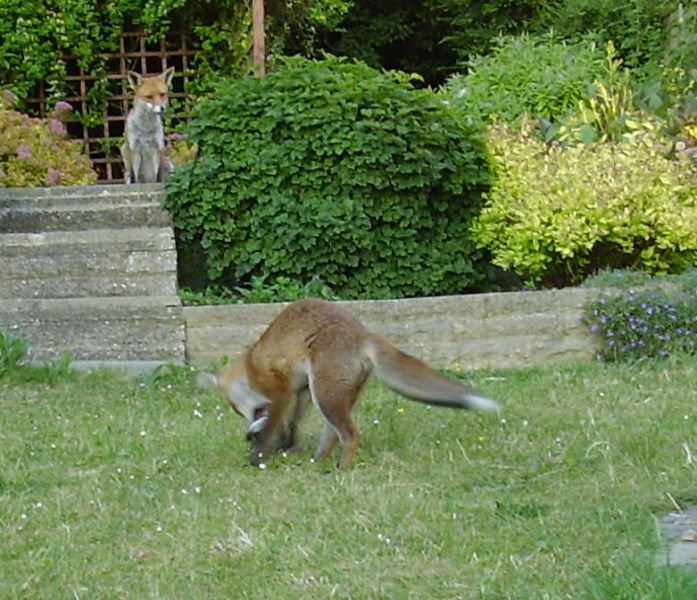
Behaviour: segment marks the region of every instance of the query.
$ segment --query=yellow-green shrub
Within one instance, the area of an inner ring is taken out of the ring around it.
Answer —
[[[623,144],[593,143],[565,148],[558,144],[549,146],[532,135],[528,128],[515,132],[498,125],[490,131],[488,142],[494,178],[484,209],[473,225],[473,232],[479,244],[491,250],[495,264],[514,271],[529,282],[543,286],[575,284],[600,268],[637,267],[652,273],[676,272],[697,260],[697,181],[694,169],[687,160],[671,160],[665,156],[661,144],[649,133]]]

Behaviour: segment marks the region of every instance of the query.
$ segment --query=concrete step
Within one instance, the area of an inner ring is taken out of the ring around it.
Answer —
[[[171,225],[171,218],[161,207],[165,192],[161,184],[127,186],[107,185],[58,188],[20,189],[0,189],[0,233],[24,233],[48,231],[74,231],[79,230],[153,226],[158,227]]]
[[[0,298],[57,298],[111,296],[176,295],[176,250],[171,227],[57,232],[0,234]]]
[[[181,304],[177,296],[153,296],[146,297],[48,299],[8,299],[0,302],[0,329],[25,340],[29,343],[30,358],[37,360],[55,360],[67,351],[75,361],[110,362],[184,360],[185,331]]]

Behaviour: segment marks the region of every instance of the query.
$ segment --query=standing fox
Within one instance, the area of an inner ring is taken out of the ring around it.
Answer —
[[[145,78],[134,72],[128,72],[127,77],[130,86],[134,91],[134,105],[126,118],[125,141],[121,147],[126,183],[150,183],[164,181],[169,173],[170,165],[165,153],[165,144],[162,117],[168,102],[168,92],[174,73],[174,67],[170,67],[159,75]]]
[[[330,454],[339,440],[342,445],[338,468],[350,468],[359,440],[359,433],[350,415],[363,386],[373,369],[383,382],[408,398],[429,404],[465,409],[498,410],[497,404],[474,390],[441,376],[421,361],[400,351],[384,338],[367,330],[353,314],[341,306],[322,300],[304,299],[289,305],[274,319],[260,338],[233,364],[223,369],[216,378],[217,384],[235,411],[247,420],[247,438],[252,444],[250,459],[252,464],[259,465],[276,449],[294,446],[298,422],[310,400],[318,407],[327,422],[315,455],[316,461]],[[286,417],[294,398],[295,404],[291,415]]]

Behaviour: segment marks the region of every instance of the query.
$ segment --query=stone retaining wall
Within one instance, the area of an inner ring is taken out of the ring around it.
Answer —
[[[28,340],[34,359],[56,358],[66,351],[82,363],[153,363],[187,358],[193,365],[206,367],[223,356],[234,358],[261,333],[283,304],[182,307],[176,293],[176,250],[169,216],[161,208],[163,188],[157,184],[138,186],[93,186],[23,190],[0,189],[0,328]],[[592,291],[573,289],[552,291],[490,294],[345,303],[372,329],[388,337],[395,345],[440,367],[516,367],[592,358],[596,350],[595,341],[582,321],[583,309]]]
[[[594,292],[580,289],[486,294],[395,300],[345,302],[370,328],[388,338],[401,349],[442,368],[522,367],[576,360],[592,360],[597,350],[596,341],[583,322],[584,306]],[[284,304],[251,304],[244,305],[184,307],[184,315],[187,331],[186,353],[189,363],[205,367],[224,356],[234,358],[256,339]]]

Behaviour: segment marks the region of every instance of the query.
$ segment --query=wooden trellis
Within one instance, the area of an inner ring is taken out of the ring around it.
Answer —
[[[101,182],[123,182],[123,169],[119,149],[123,136],[126,116],[131,106],[132,95],[126,79],[127,72],[132,70],[145,75],[156,75],[169,66],[175,66],[175,74],[170,92],[170,109],[166,116],[165,131],[171,130],[171,125],[186,118],[188,111],[187,85],[191,75],[191,64],[195,51],[190,48],[186,33],[171,34],[156,44],[148,43],[141,32],[126,32],[121,36],[119,51],[104,55],[107,74],[104,78],[82,71],[75,57],[66,57],[67,69],[66,86],[69,94],[63,99],[71,104],[76,114],[86,115],[88,111],[89,94],[95,85],[107,85],[106,103],[100,124],[88,126],[74,119],[67,124],[69,136],[83,142],[85,151],[89,156]],[[47,98],[44,86],[39,86],[35,97],[28,100],[30,112],[44,116],[53,108],[53,101]]]

